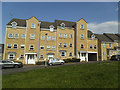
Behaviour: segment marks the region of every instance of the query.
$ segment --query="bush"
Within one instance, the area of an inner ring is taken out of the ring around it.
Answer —
[[[80,62],[80,59],[77,59],[73,58],[71,59],[64,59],[65,63],[74,62]]]
[[[37,65],[45,65],[45,61],[40,61],[35,64]],[[47,63],[48,65],[48,60]]]

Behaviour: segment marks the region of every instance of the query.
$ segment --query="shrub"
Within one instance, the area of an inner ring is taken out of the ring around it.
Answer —
[[[71,59],[64,59],[65,63],[74,62],[80,62],[80,59],[77,59],[73,58]]]

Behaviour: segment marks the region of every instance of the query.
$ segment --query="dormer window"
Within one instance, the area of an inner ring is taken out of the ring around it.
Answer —
[[[35,24],[33,23],[31,23],[31,28],[35,28]]]
[[[54,30],[54,26],[52,24],[50,27],[50,31],[53,32]]]
[[[16,29],[17,23],[15,21],[10,24],[12,24],[12,28]]]
[[[94,39],[95,37],[94,33],[93,35],[92,33],[91,38]]]
[[[61,29],[64,29],[65,28],[65,24],[63,23],[61,23]]]
[[[81,29],[84,29],[84,25],[81,25]]]

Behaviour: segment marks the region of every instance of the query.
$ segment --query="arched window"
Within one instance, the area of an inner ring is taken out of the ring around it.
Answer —
[[[65,28],[65,24],[63,23],[59,24],[61,25],[61,29],[64,29]]]
[[[15,29],[17,25],[17,23],[15,21],[10,24],[12,24],[12,28],[14,28]]]
[[[54,26],[52,25],[50,25],[50,31],[53,32],[54,30]]]

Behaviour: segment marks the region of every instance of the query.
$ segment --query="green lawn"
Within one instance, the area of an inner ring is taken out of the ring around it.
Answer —
[[[65,66],[50,68],[44,68],[33,70],[26,72],[19,73],[8,75],[4,75],[3,78],[3,88],[117,88],[118,86],[118,62],[110,62],[108,63],[87,64],[83,64],[75,65]]]

